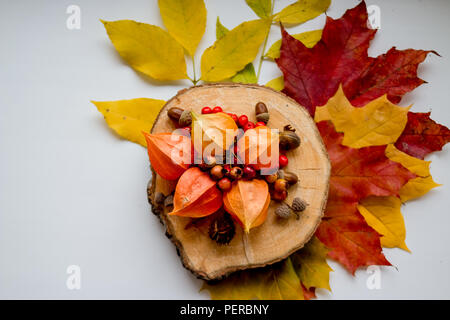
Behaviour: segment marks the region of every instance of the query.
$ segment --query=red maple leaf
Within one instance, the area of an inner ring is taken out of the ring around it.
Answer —
[[[386,146],[375,146],[356,149],[344,146],[341,144],[344,134],[336,132],[331,122],[323,121],[317,124],[317,125],[323,139],[329,155],[332,167],[330,181],[330,186],[329,199],[334,200],[356,202],[368,196],[397,196],[400,189],[406,182],[416,176],[398,163],[390,160],[385,155]]]
[[[330,249],[328,255],[332,258],[339,262],[353,274],[359,267],[373,265],[390,265],[383,254],[380,242],[380,235],[368,225],[357,209],[357,202],[332,201],[328,202],[323,220],[316,232],[316,235],[322,243]]]
[[[418,113],[408,112],[408,121],[404,130],[400,137],[398,139],[395,145],[398,149],[412,156],[422,159],[431,152],[442,150],[443,146],[450,141],[450,130],[446,127],[437,123],[430,118],[430,112],[426,113]]]
[[[331,122],[322,120],[317,126],[327,148],[332,167],[330,181],[329,200],[323,220],[316,232],[317,237],[330,249],[329,256],[341,263],[353,274],[357,268],[370,265],[390,265],[382,253],[379,234],[368,225],[357,209],[358,201],[369,196],[396,196],[403,185],[416,176],[398,163],[390,160],[385,156],[385,146],[378,146],[355,149],[341,145],[344,134],[336,132]]]
[[[310,300],[316,298],[315,289],[315,287],[312,287],[308,289],[301,283],[302,291],[303,291],[303,295],[305,300]]]
[[[308,48],[291,36],[282,27],[282,43],[280,56],[276,61],[284,76],[285,87],[283,92],[293,98],[303,106],[314,116],[316,106],[324,105],[334,94],[342,82],[345,94],[355,106],[361,106],[372,100],[386,94],[393,103],[398,103],[403,95],[423,83],[417,76],[417,67],[426,57],[430,51],[408,49],[404,50],[391,49],[387,53],[374,58],[368,56],[369,44],[377,31],[367,28],[367,9],[364,1],[356,7],[346,11],[342,18],[336,20],[327,17],[321,40],[312,48]]]

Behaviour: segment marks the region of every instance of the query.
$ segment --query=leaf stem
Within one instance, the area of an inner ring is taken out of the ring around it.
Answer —
[[[261,54],[259,63],[258,67],[257,76],[257,82],[258,84],[262,65],[262,64],[264,60],[265,50],[266,52],[266,47],[268,40],[268,39],[272,25],[272,23],[270,26],[263,45],[263,49]],[[274,0],[272,0],[271,9],[271,20],[273,16],[274,6]]]
[[[194,86],[198,83],[199,79],[196,78],[196,71],[195,64],[195,60],[194,56],[191,56],[193,68],[194,79],[192,80],[191,78],[192,83],[193,81]]]

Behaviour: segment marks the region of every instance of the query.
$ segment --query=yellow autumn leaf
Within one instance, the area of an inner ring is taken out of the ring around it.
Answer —
[[[260,278],[257,273],[251,271],[254,270],[247,270],[235,273],[222,280],[211,283],[204,281],[201,290],[207,290],[213,300],[245,300],[256,299],[260,291],[261,283]]]
[[[433,179],[431,175],[427,177],[420,177],[410,180],[400,189],[399,194],[401,201],[404,202],[418,198],[428,193],[432,189],[436,187],[441,186],[441,184],[436,183]]]
[[[269,87],[277,91],[280,91],[284,89],[284,80],[283,76],[276,78],[271,80],[264,85],[268,87]]]
[[[317,237],[313,237],[302,249],[292,255],[291,258],[295,269],[303,285],[308,289],[312,287],[317,288],[323,288],[331,291],[329,284],[329,274],[332,269],[327,263],[326,258],[329,250],[323,245]]]
[[[397,197],[368,197],[361,201],[357,208],[364,217],[369,226],[370,226],[383,236],[380,239],[382,247],[392,248],[397,247],[410,252],[405,243],[406,231],[403,217],[400,210],[401,202]]]
[[[386,148],[385,155],[391,160],[399,163],[419,177],[417,177],[408,181],[399,191],[400,199],[404,202],[420,197],[424,195],[434,188],[441,185],[433,181],[429,168],[431,161],[425,161],[409,155],[399,150],[394,145],[390,144]]]
[[[229,78],[245,67],[246,65],[254,60],[259,50],[259,48],[266,36],[270,27],[271,22],[266,20],[256,20],[243,23],[231,30],[215,42],[214,45],[206,49],[202,55],[201,64],[202,80],[207,81],[218,81]]]
[[[291,259],[288,258],[278,265],[271,266],[262,276],[261,283],[262,285],[258,295],[259,300],[303,300],[304,298],[300,280],[297,275],[293,266]]]
[[[92,102],[103,115],[109,127],[122,137],[126,139],[146,147],[146,141],[141,131],[149,132],[150,131],[159,112],[164,105],[166,101],[146,98],[137,98],[139,99],[111,101],[102,101],[104,102],[92,101]]]
[[[102,21],[110,39],[122,58],[130,64],[134,69],[155,79],[160,80],[170,80],[187,79],[186,66],[183,47],[165,31],[158,27],[151,25],[130,20],[111,21]]]
[[[213,284],[204,281],[201,290],[208,290],[212,299],[217,300],[247,300],[251,299],[270,300],[303,300],[303,293],[300,281],[295,271],[291,260],[287,259],[284,261],[266,268],[241,271]]]
[[[309,31],[297,34],[292,35],[293,37],[303,43],[306,47],[311,48],[321,39],[322,33],[323,30],[312,30],[314,31]],[[280,57],[280,50],[282,41],[281,39],[272,44],[272,45],[266,53],[265,56],[266,57],[274,60]]]
[[[353,107],[346,97],[344,93],[341,85],[334,96],[322,107],[317,108],[315,116],[315,121],[331,120],[338,132],[344,132],[344,138],[342,144],[354,148],[360,148],[368,146],[384,145],[395,142],[404,130],[407,122],[407,114],[410,107],[399,107],[389,101],[385,95],[370,102],[363,107],[359,108]]]
[[[200,41],[204,34],[206,26],[206,8],[203,0],[158,0],[161,17],[170,35],[174,37],[187,51],[192,58]]]
[[[278,21],[285,24],[300,24],[312,19],[318,16],[326,11],[330,5],[331,0],[300,0],[286,7],[281,11],[274,16],[274,21]]]
[[[271,18],[272,12],[272,5],[271,0],[245,0],[247,4],[259,17],[263,19],[267,19]]]
[[[254,63],[249,63],[241,70],[234,75],[230,80],[231,81],[237,83],[243,83],[248,84],[253,83],[257,83],[257,78],[253,64]],[[217,17],[216,26],[216,39],[218,40],[225,36],[229,31],[220,21],[219,17]]]

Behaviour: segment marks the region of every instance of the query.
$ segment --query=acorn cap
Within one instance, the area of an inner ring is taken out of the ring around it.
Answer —
[[[296,212],[303,212],[306,208],[308,205],[308,203],[300,198],[299,197],[295,197],[297,198],[294,198],[291,208]]]
[[[189,110],[184,110],[181,114],[179,120],[179,122],[180,126],[184,127],[189,126],[191,125],[192,121],[191,111]]]
[[[286,203],[282,203],[276,208],[275,213],[275,214],[281,218],[289,218],[291,214],[291,209]]]

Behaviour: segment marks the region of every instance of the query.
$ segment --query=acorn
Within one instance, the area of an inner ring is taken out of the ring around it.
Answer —
[[[293,201],[291,207],[295,212],[303,212],[306,208],[308,205],[308,203],[300,198],[299,197],[295,197]]]
[[[298,181],[298,177],[295,173],[291,172],[283,172],[283,179],[284,179],[288,182],[289,186],[296,184]]]
[[[267,121],[268,123],[270,117],[268,111],[267,106],[262,102],[258,102],[255,107],[255,112],[256,118],[258,122],[263,122],[267,124]]]
[[[191,111],[189,110],[184,110],[181,114],[178,122],[181,127],[185,127],[190,126],[192,122]]]
[[[182,109],[177,107],[173,107],[169,109],[167,113],[168,113],[169,118],[177,122],[179,122],[180,119],[182,114],[185,111]]]
[[[276,208],[275,213],[278,217],[286,219],[290,217],[291,215],[291,208],[286,203],[282,203]]]
[[[283,191],[287,191],[288,186],[289,186],[288,182],[284,179],[277,179],[274,184],[274,187],[275,191],[281,192]]]
[[[215,217],[215,218],[211,223],[209,227],[208,233],[210,238],[215,241],[219,244],[224,245],[229,243],[233,238],[235,234],[235,226],[233,221],[231,217],[228,213],[224,212]]]
[[[219,180],[223,177],[226,172],[222,166],[220,165],[216,165],[211,169],[210,173],[213,179],[215,180]]]
[[[295,129],[294,129],[289,125],[288,125],[284,127],[284,131],[282,131],[279,135],[279,145],[281,149],[286,150],[291,150],[296,148],[300,146],[301,141],[299,136],[295,133]]]
[[[229,174],[230,178],[231,178],[236,180],[241,178],[243,173],[243,172],[242,168],[236,166],[232,168],[231,169]]]

